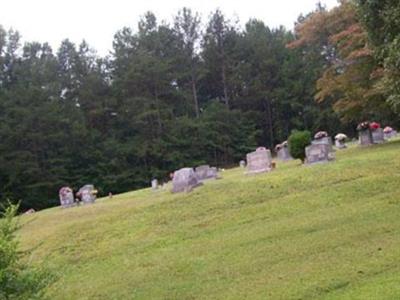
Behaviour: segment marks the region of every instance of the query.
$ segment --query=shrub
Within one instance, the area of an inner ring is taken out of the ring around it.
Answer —
[[[288,140],[290,153],[293,158],[298,159],[300,159],[304,164],[305,156],[306,158],[305,149],[311,142],[311,133],[308,131],[293,131]]]
[[[18,252],[18,242],[16,239],[16,232],[20,227],[15,217],[19,206],[9,204],[0,215],[0,299],[13,299],[17,300],[32,299],[43,299],[43,290],[51,278],[47,272],[33,268],[22,262],[24,253]]]

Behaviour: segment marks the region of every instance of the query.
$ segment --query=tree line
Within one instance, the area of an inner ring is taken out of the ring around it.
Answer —
[[[271,29],[260,20],[250,19],[242,29],[217,9],[205,20],[188,8],[181,9],[170,24],[158,19],[150,11],[143,16],[135,29],[126,27],[115,33],[111,55],[101,57],[84,41],[77,46],[66,38],[55,52],[47,43],[27,42],[22,45],[17,31],[0,28],[0,199],[20,199],[22,209],[31,208],[40,209],[58,204],[57,190],[66,184],[76,188],[92,182],[102,194],[117,193],[148,186],[152,178],[166,179],[170,172],[182,167],[207,163],[216,166],[235,166],[245,155],[260,144],[270,148],[286,139],[293,129],[315,131],[342,132],[354,137],[356,124],[365,120],[374,120],[394,126],[399,125],[397,107],[400,102],[399,47],[400,43],[398,25],[399,8],[389,1],[341,1],[339,6],[329,11],[319,5],[315,11],[298,18],[294,32],[281,27]],[[388,12],[381,15],[377,10]]]

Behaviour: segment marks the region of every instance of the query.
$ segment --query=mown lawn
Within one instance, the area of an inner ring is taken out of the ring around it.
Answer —
[[[95,205],[68,209],[55,208],[22,218],[21,242],[24,249],[33,249],[31,258],[34,263],[44,264],[57,273],[58,279],[47,291],[51,299],[297,299],[400,299],[400,141],[367,148],[353,148],[337,152],[337,162],[321,165],[301,167],[298,162],[279,163],[274,173],[246,177],[240,168],[222,172],[223,179],[209,182],[188,194],[172,194],[167,190],[154,192],[149,189],[129,193],[98,201]]]

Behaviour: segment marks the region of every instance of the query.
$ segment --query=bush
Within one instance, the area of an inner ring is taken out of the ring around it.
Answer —
[[[298,159],[300,159],[304,164],[305,156],[306,158],[305,149],[311,142],[311,133],[308,131],[293,131],[288,140],[290,153],[293,158]]]
[[[20,227],[15,217],[19,206],[9,204],[0,215],[0,299],[13,299],[17,300],[32,299],[43,299],[43,289],[48,285],[50,278],[49,273],[36,269],[25,264],[21,261],[24,253],[18,252],[18,242],[16,239],[16,232]]]

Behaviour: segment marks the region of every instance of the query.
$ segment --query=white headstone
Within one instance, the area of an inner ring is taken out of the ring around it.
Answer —
[[[158,180],[157,179],[153,179],[151,182],[151,186],[153,190],[157,190],[158,188]]]
[[[340,149],[344,149],[347,148],[345,141],[346,140],[335,140],[335,144],[336,148]]]

